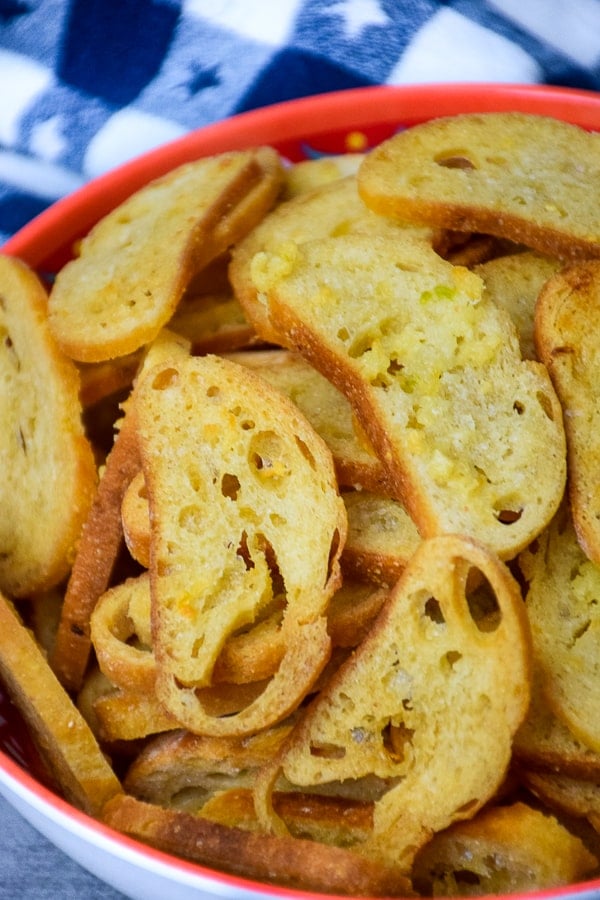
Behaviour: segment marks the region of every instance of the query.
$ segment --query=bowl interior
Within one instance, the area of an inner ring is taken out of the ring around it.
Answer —
[[[435,116],[471,112],[515,110],[550,115],[592,130],[600,128],[600,96],[584,91],[516,85],[432,85],[428,86],[366,88],[298,100],[244,114],[200,130],[131,161],[92,182],[47,209],[6,243],[3,252],[23,259],[42,274],[53,274],[72,255],[74,243],[102,216],[145,183],[180,164],[210,154],[264,144],[272,145],[292,162],[334,154],[367,150],[399,130]],[[53,806],[47,796],[52,787],[22,720],[0,684],[0,770],[14,781],[20,781],[25,791],[38,792],[41,805]],[[528,896],[549,898],[570,897],[587,890],[600,892],[600,880],[568,889],[541,892]],[[218,893],[229,897],[227,885],[231,878],[210,872]],[[301,896],[289,891],[266,887],[270,897]],[[171,858],[167,860],[174,870],[189,869],[189,864]],[[140,847],[141,863],[156,855],[155,851]],[[247,889],[265,891],[265,887],[248,881]],[[121,836],[114,835],[115,848],[123,843]],[[81,813],[72,813],[81,820]],[[236,882],[238,891],[243,882]]]

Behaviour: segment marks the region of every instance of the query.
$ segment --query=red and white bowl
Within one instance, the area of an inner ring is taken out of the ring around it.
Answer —
[[[600,96],[591,92],[535,86],[480,84],[450,84],[421,86],[364,88],[301,99],[245,113],[199,130],[148,153],[100,177],[49,208],[22,229],[4,245],[1,252],[22,258],[40,272],[55,272],[71,255],[74,244],[99,218],[148,181],[185,162],[224,151],[271,144],[291,161],[351,151],[367,150],[400,129],[437,116],[460,113],[516,110],[552,116],[600,132]],[[324,895],[295,891],[242,879],[175,858],[143,845],[108,828],[75,809],[45,786],[26,730],[0,684],[0,791],[18,812],[60,849],[95,875],[132,898],[183,900],[203,898],[286,900],[325,900]],[[559,889],[526,894],[528,900],[591,900],[600,896],[600,879]]]

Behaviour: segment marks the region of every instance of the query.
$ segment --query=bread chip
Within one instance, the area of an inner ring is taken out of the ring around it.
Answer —
[[[563,258],[600,256],[600,217],[596,200],[600,185],[600,139],[593,133],[550,117],[518,112],[498,112],[460,115],[435,119],[405,130],[383,142],[367,155],[358,172],[359,193],[367,205],[378,213],[422,225],[491,234],[523,244],[542,253]]]
[[[526,359],[537,359],[534,337],[534,320],[536,300],[544,284],[561,266],[558,260],[530,251],[524,251],[500,256],[475,266],[474,271],[483,279],[486,293],[493,302],[507,310],[517,329],[522,357]]]
[[[79,361],[94,362],[128,354],[153,340],[172,315],[190,279],[248,231],[274,203],[281,186],[283,173],[276,152],[267,147],[256,150],[234,152],[187,163],[144,187],[101,220],[81,242],[80,255],[59,270],[50,295],[48,308],[50,328],[67,354]]]
[[[229,358],[258,372],[262,377],[292,400],[327,444],[333,456],[338,482],[341,486],[352,487],[383,493],[387,490],[387,472],[376,455],[345,396],[326,378],[298,354],[285,350],[256,350],[256,351],[231,354]]]
[[[87,724],[54,675],[32,635],[23,625],[10,601],[0,594],[0,673],[13,700],[27,724],[52,777],[57,781],[60,789],[71,803],[92,815],[98,816],[105,802],[120,791],[120,783]]]
[[[72,362],[62,354],[49,331],[46,317],[47,295],[37,276],[21,262],[6,256],[0,256],[0,327],[2,334],[0,365],[3,386],[1,405],[1,441],[2,475],[0,493],[0,588],[12,596],[23,597],[55,586],[69,573],[82,526],[90,506],[96,482],[96,468],[93,454],[82,425],[78,374]]]
[[[541,686],[550,709],[570,730],[576,739],[596,752],[600,752],[600,588],[600,567],[587,558],[578,544],[568,508],[565,504],[548,529],[518,559],[528,585],[525,600],[532,633],[536,663]]]
[[[111,826],[164,851],[194,860],[207,866],[268,883],[347,896],[406,896],[410,889],[407,880],[398,878],[396,874],[347,850],[307,840],[256,833],[226,826],[199,816],[142,802],[126,795],[120,795],[106,805],[103,820]]]
[[[278,252],[256,254],[251,270],[269,320],[275,320],[284,342],[303,355],[347,396],[380,459],[388,468],[390,490],[404,505],[423,537],[445,532],[475,535],[506,560],[525,546],[549,523],[562,498],[566,478],[565,445],[561,408],[544,365],[521,359],[515,327],[509,317],[485,296],[481,280],[466,269],[445,262],[420,240],[356,234],[281,246]]]
[[[420,538],[414,523],[401,503],[389,497],[361,490],[342,493],[348,516],[348,534],[342,557],[342,567],[345,573],[386,586],[393,586],[420,543]]]
[[[467,822],[454,824],[445,832],[434,837],[418,856],[413,874],[415,884],[424,896],[463,897],[467,896],[502,895],[554,888],[581,880],[597,870],[598,861],[579,837],[571,833],[554,817],[520,802],[502,807],[492,807]]]
[[[152,623],[157,672],[156,690],[162,703],[189,730],[222,735],[255,731],[285,717],[313,685],[331,653],[325,613],[329,598],[339,583],[339,557],[346,535],[346,511],[338,493],[330,451],[292,404],[252,372],[216,356],[174,361],[148,373],[136,388],[135,405],[139,445],[150,504]],[[285,647],[280,666],[259,700],[237,715],[219,719],[207,713],[195,691],[212,683],[216,659],[230,634],[259,622],[282,599],[286,604],[281,628]],[[304,517],[308,527],[298,532],[298,516]]]
[[[302,160],[285,169],[285,185],[283,199],[289,199],[350,175],[355,175],[364,157],[364,153],[347,153]]]
[[[381,234],[393,237],[408,232],[413,239],[421,241],[428,246],[436,239],[434,229],[420,228],[406,228],[370,211],[358,195],[356,177],[349,176],[307,192],[279,205],[267,215],[261,223],[233,248],[229,274],[232,287],[249,320],[263,339],[274,344],[282,343],[276,321],[270,318],[256,289],[251,273],[252,260],[256,252],[275,249],[281,244],[291,240],[298,243],[350,233],[363,232],[373,235]]]
[[[600,460],[600,359],[598,353],[597,324],[600,313],[600,262],[586,261],[563,269],[546,282],[540,294],[535,313],[535,336],[539,357],[547,366],[563,408],[567,441],[570,503],[578,539],[589,558],[600,564],[600,485],[598,479]]]
[[[280,773],[293,788],[334,793],[337,783],[345,796],[362,797],[363,783],[376,784],[373,827],[367,839],[353,847],[356,851],[408,872],[417,849],[435,832],[474,813],[493,796],[504,778],[510,759],[513,734],[525,716],[529,699],[531,643],[519,588],[501,562],[473,540],[446,535],[422,542],[366,638],[315,698],[290,735],[273,764],[257,777],[256,800],[263,827],[286,831],[270,806],[270,794]],[[485,581],[484,594],[466,596],[474,569]],[[462,739],[467,727],[470,735],[468,749]]]
[[[85,523],[77,554],[68,582],[51,661],[53,669],[67,689],[77,691],[81,686],[91,651],[90,617],[98,599],[107,589],[122,540],[120,509],[124,491],[140,466],[135,435],[126,416],[108,459],[88,517]]]

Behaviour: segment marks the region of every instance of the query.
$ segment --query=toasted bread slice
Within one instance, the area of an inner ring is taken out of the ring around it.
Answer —
[[[598,870],[598,861],[579,837],[571,833],[557,818],[518,801],[510,805],[491,807],[467,822],[455,824],[444,832],[435,836],[420,853],[415,863],[413,878],[416,888],[425,896],[463,897],[467,896],[502,895],[554,888],[580,881]]]
[[[67,575],[74,557],[82,526],[91,504],[97,478],[94,456],[83,429],[78,374],[74,365],[60,350],[48,329],[46,316],[47,294],[38,277],[22,262],[3,255],[0,262],[1,301],[0,305],[2,398],[0,402],[2,469],[0,493],[0,588],[10,595],[21,597],[56,586]]]
[[[67,354],[78,361],[95,362],[128,354],[152,340],[169,320],[190,280],[256,224],[274,203],[282,184],[283,172],[278,155],[268,147],[214,156],[185,164],[141,189],[101,220],[81,243],[80,254],[59,271],[51,292],[48,309],[50,326],[57,340]]]
[[[292,726],[285,723],[262,731],[252,737],[236,738],[222,738],[197,735],[181,730],[155,737],[139,753],[128,768],[123,784],[127,792],[140,799],[161,805],[198,811],[211,796],[225,789],[252,787],[257,770],[272,759]]]
[[[567,443],[570,504],[578,538],[583,549],[590,559],[600,564],[600,486],[597,473],[600,462],[600,359],[598,355],[597,324],[600,313],[600,262],[586,261],[563,269],[545,283],[536,306],[535,335],[539,357],[546,364],[563,407]]]
[[[414,523],[401,503],[388,496],[362,491],[347,491],[342,494],[348,515],[348,534],[342,557],[342,567],[345,573],[389,587],[394,585],[419,544],[421,539]]]
[[[191,731],[225,735],[255,731],[285,717],[313,685],[331,654],[325,613],[329,599],[340,583],[339,558],[347,530],[345,507],[339,495],[330,452],[297,408],[254,373],[218,356],[174,360],[149,372],[136,388],[134,404],[142,462],[149,498],[151,530],[150,559],[153,641],[158,670],[156,688],[162,704]],[[282,601],[285,606],[281,626],[284,648],[281,664],[260,699],[236,715],[218,719],[204,709],[196,689],[211,685],[219,653],[230,635],[259,621]],[[297,527],[299,516],[307,527]]]
[[[536,668],[539,673],[541,689],[551,710],[570,730],[576,739],[597,753],[600,752],[600,611],[598,601],[600,594],[600,566],[589,560],[579,546],[568,508],[565,504],[548,528],[533,545],[520,555],[519,563],[528,585],[525,601],[533,638]]]
[[[600,778],[600,753],[593,751],[575,737],[563,721],[556,716],[549,706],[546,696],[538,684],[539,680],[534,672],[531,703],[526,718],[516,733],[513,745],[513,754],[515,762],[520,766],[530,769],[558,772],[573,778],[587,780]]]
[[[500,256],[474,266],[474,271],[483,279],[486,293],[494,303],[507,310],[516,326],[522,355],[524,359],[537,359],[534,336],[534,317],[537,298],[544,284],[561,266],[559,260],[530,251],[524,251]]]
[[[560,405],[544,365],[521,359],[516,330],[509,316],[484,295],[482,281],[468,270],[448,264],[421,241],[354,234],[280,247],[278,252],[256,254],[251,271],[265,310],[287,344],[303,355],[347,396],[376,452],[389,471],[389,492],[404,504],[423,537],[450,532],[475,535],[507,560],[530,542],[551,519],[563,496],[566,474],[565,439]]]
[[[286,350],[264,350],[232,354],[229,358],[256,371],[266,380],[292,400],[327,444],[333,455],[338,482],[342,486],[360,488],[376,492],[385,492],[387,485],[387,472],[374,452],[347,399],[335,386],[300,355]]]
[[[349,176],[302,194],[275,207],[247,237],[234,247],[228,274],[235,294],[257,332],[265,341],[275,344],[281,343],[276,321],[271,320],[253,281],[251,273],[252,259],[257,252],[272,249],[290,240],[298,243],[350,233],[362,232],[395,236],[407,232],[414,238],[429,246],[435,239],[436,234],[433,229],[404,227],[370,211],[358,196],[356,177]]]
[[[358,172],[359,191],[366,204],[378,213],[423,225],[496,235],[525,245],[542,253],[563,258],[600,256],[600,219],[595,198],[600,188],[600,138],[576,126],[549,117],[519,112],[469,113],[439,118],[400,132],[383,142],[367,155]]]
[[[527,619],[518,586],[504,565],[477,542],[453,535],[423,541],[405,570],[367,637],[324,687],[291,732],[274,763],[259,775],[255,794],[263,827],[282,828],[270,805],[270,792],[280,774],[296,789],[335,792],[335,784],[342,785],[345,795],[360,798],[365,781],[376,786],[373,827],[366,841],[355,845],[356,851],[409,871],[415,851],[435,833],[457,820],[473,815],[499,789],[510,761],[513,735],[524,717],[529,700],[531,648]],[[474,569],[486,585],[483,594],[466,596]],[[467,749],[461,736],[468,727],[471,739]]]
[[[228,291],[217,294],[201,294],[184,299],[179,304],[169,323],[169,328],[189,340],[193,354],[216,353],[222,354],[250,347],[261,342],[254,329],[248,321],[238,300]]]
[[[179,810],[169,809],[122,794],[106,805],[103,817],[106,823],[116,829],[164,851],[240,876],[296,889],[355,896],[406,896],[410,889],[408,881],[397,877],[394,873],[345,849],[330,846],[310,840],[268,835],[228,826]]]
[[[121,790],[120,783],[89,727],[50,668],[42,651],[8,599],[0,595],[0,673],[12,699],[26,722],[50,774],[69,801],[91,815],[98,815],[105,802]]]
[[[356,174],[361,163],[364,158],[364,153],[355,153],[339,154],[303,160],[285,168],[285,185],[283,195],[283,200],[287,200],[348,176]]]
[[[577,819],[587,819],[597,831],[600,824],[600,787],[597,778],[585,779],[572,776],[559,771],[519,767],[518,773],[522,783],[537,797],[550,808],[554,809],[560,814]]]

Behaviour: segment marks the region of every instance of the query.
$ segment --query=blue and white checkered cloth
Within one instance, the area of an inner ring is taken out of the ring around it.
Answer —
[[[338,0],[0,0],[0,242],[51,202],[107,169],[185,132],[242,111],[301,96],[366,85],[464,81],[539,83],[600,89],[600,0]]]

